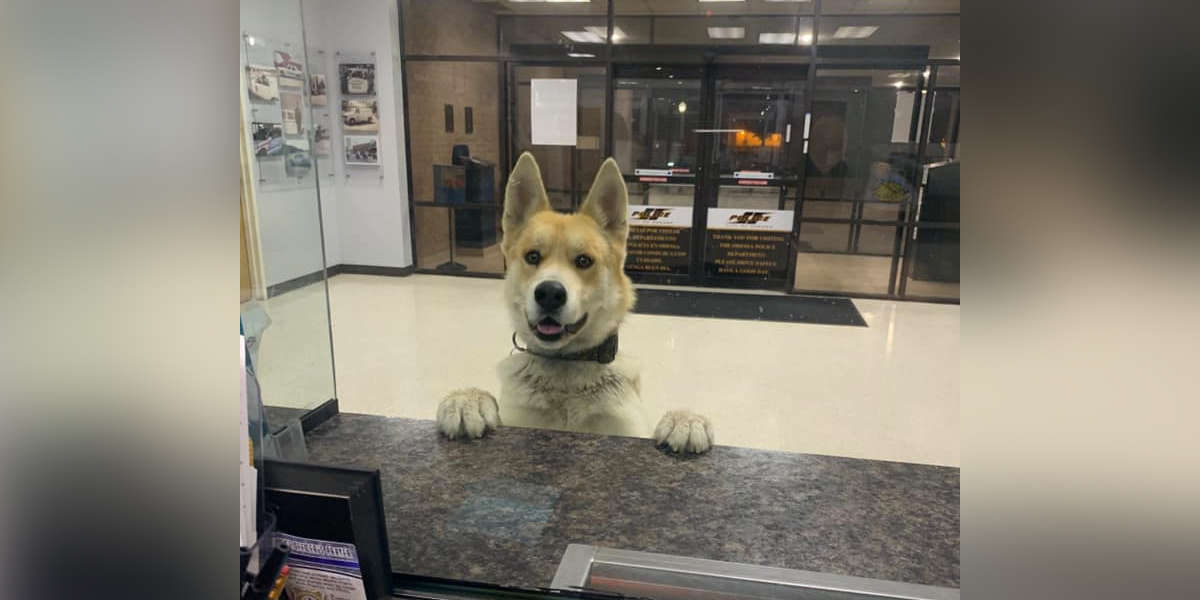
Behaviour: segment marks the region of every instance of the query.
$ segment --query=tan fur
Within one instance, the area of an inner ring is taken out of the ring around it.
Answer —
[[[567,355],[598,346],[617,330],[635,302],[635,290],[624,269],[628,231],[626,187],[614,159],[604,161],[578,214],[560,214],[550,209],[539,169],[531,154],[525,153],[518,159],[506,189],[501,248],[506,258],[505,297],[511,324],[520,342],[533,352],[516,352],[498,365],[502,386],[498,418],[495,398],[480,389],[454,391],[441,402],[438,413],[439,429],[449,437],[479,437],[500,424],[644,437],[652,434],[642,411],[637,367],[623,350],[612,363],[560,360],[537,355]],[[706,418],[684,411],[673,411],[665,415],[653,432],[657,441],[679,452],[705,452],[712,446],[712,429]],[[565,304],[554,313],[564,323],[584,322],[578,331],[548,342],[534,334],[535,322],[546,315],[533,298],[536,286],[547,281],[560,283],[567,291]],[[528,264],[525,257],[533,250],[541,257],[536,264]],[[583,256],[591,260],[591,267],[581,267],[577,261]]]

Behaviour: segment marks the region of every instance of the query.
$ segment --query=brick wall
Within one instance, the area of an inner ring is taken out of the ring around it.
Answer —
[[[414,201],[430,201],[434,200],[433,164],[450,164],[452,147],[457,144],[468,144],[473,157],[495,163],[497,201],[500,201],[499,177],[503,167],[500,163],[498,66],[494,63],[414,61],[407,64],[409,124]],[[445,210],[417,207],[415,220],[418,257],[447,249],[449,244]],[[444,107],[452,104],[454,112],[454,132],[445,132]],[[467,105],[473,108],[474,133],[465,134],[464,109]]]
[[[469,0],[403,0],[405,26],[405,54],[472,55],[495,56],[496,50],[498,20],[492,11],[500,5],[480,3]]]

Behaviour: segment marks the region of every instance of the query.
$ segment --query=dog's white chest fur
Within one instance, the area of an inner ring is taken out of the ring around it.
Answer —
[[[526,353],[515,353],[499,363],[498,369],[501,385],[500,418],[507,425],[556,429],[642,437],[648,435],[639,395],[639,375],[631,362],[620,356],[611,363],[603,364],[592,361],[577,361],[549,359]]]

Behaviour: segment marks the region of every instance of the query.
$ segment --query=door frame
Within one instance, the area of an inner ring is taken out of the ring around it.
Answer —
[[[691,233],[689,245],[689,271],[687,275],[634,272],[628,274],[636,283],[700,286],[704,287],[788,291],[794,286],[795,252],[799,223],[794,217],[789,238],[788,263],[784,280],[762,280],[723,278],[706,275],[704,268],[704,254],[707,237],[707,209],[716,205],[722,178],[715,167],[717,137],[693,132],[697,136],[695,176],[670,176],[680,183],[693,183],[694,189]],[[699,72],[700,85],[700,128],[716,128],[716,83],[718,79],[740,74],[739,70],[753,71],[745,78],[762,77],[764,71],[788,75],[789,79],[802,81],[805,86],[801,109],[797,114],[806,116],[811,110],[812,73],[811,61],[766,64],[749,62],[726,62],[718,63],[708,60],[702,64],[690,63],[677,64],[640,62],[614,64],[610,93],[615,91],[617,77],[668,78],[658,74],[658,67],[671,70]],[[805,169],[801,169],[795,180],[784,183],[770,182],[769,187],[779,188],[779,205],[782,210],[787,188],[794,185],[803,190]],[[806,140],[802,122],[793,126],[800,131],[790,143],[800,146],[802,162],[808,160],[803,146]],[[626,183],[641,182],[634,173],[624,173]],[[609,137],[616,119],[609,119]]]

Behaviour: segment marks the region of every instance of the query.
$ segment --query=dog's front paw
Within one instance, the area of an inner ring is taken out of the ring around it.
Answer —
[[[710,450],[714,442],[714,436],[711,424],[707,418],[701,415],[684,410],[666,412],[659,422],[655,430],[654,437],[658,446],[666,445],[674,452],[694,453],[699,454]]]
[[[487,431],[495,429],[500,423],[498,402],[490,393],[476,388],[466,388],[451,392],[440,402],[437,415],[438,430],[450,439],[463,438],[479,438],[484,436]]]

